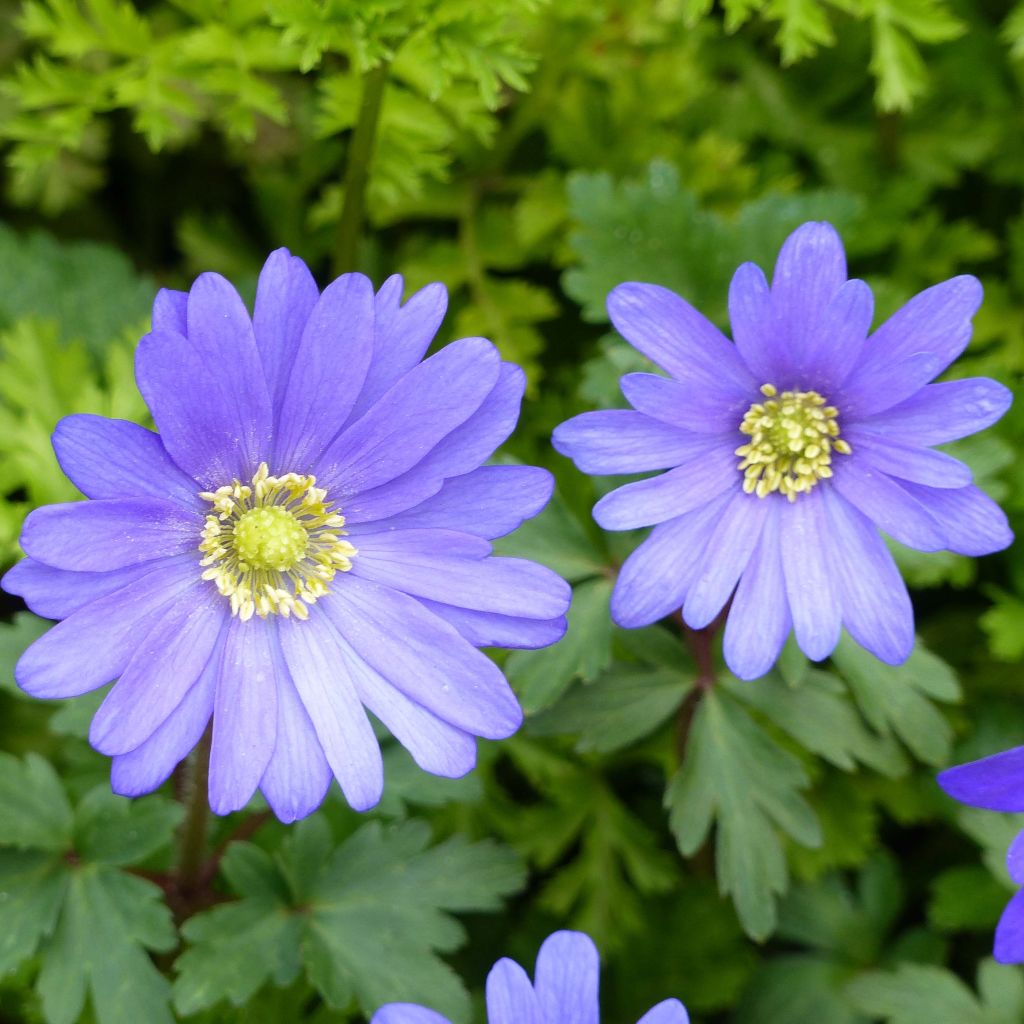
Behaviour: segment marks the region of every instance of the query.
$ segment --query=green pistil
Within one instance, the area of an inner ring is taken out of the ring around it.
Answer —
[[[241,563],[257,569],[271,569],[282,573],[290,570],[305,554],[309,539],[307,532],[290,510],[278,505],[249,509],[235,523],[233,534],[234,548]]]
[[[780,395],[774,385],[765,384],[760,389],[767,401],[752,404],[738,428],[751,439],[735,451],[741,458],[738,468],[744,473],[744,490],[762,498],[778,490],[792,503],[800,493],[808,493],[820,480],[832,477],[831,453],[850,454],[850,445],[839,437],[838,410],[815,391],[786,391]]]

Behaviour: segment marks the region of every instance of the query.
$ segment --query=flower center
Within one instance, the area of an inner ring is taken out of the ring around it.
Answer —
[[[850,445],[839,437],[838,408],[826,404],[826,399],[815,391],[786,391],[779,394],[774,384],[764,384],[760,389],[767,401],[752,404],[739,426],[741,432],[749,436],[750,441],[736,449],[735,454],[742,457],[738,467],[744,474],[743,490],[762,498],[778,490],[792,503],[800,493],[808,493],[820,480],[832,477],[831,456],[833,451],[846,455],[851,453]]]
[[[279,477],[270,476],[267,464],[263,462],[248,485],[236,480],[212,492],[201,492],[200,497],[214,506],[207,516],[199,548],[202,552],[203,580],[213,580],[221,594],[229,599],[232,613],[245,622],[255,614],[263,618],[273,614],[307,619],[309,606],[329,592],[327,585],[338,572],[351,570],[351,557],[357,553],[354,545],[343,539],[345,518],[333,509],[324,489],[315,487],[315,477],[289,473]]]

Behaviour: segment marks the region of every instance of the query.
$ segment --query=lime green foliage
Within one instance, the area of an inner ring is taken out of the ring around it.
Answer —
[[[139,277],[122,256],[108,248],[90,244],[61,245],[41,233],[23,239],[0,224],[0,358],[4,363],[0,381],[0,563],[9,564],[17,555],[17,538],[25,512],[38,505],[75,499],[79,493],[60,473],[49,439],[56,424],[66,414],[88,412],[143,422],[147,413],[133,381],[133,351],[145,324],[154,289],[151,283]]]
[[[465,933],[449,913],[499,909],[502,898],[522,887],[523,869],[513,854],[488,841],[472,844],[456,838],[429,849],[430,829],[421,821],[387,826],[369,824],[335,848],[327,823],[317,817],[295,827],[275,858],[250,843],[232,845],[222,867],[237,901],[193,917],[182,930],[191,947],[178,959],[174,998],[177,1010],[188,1015],[224,1000],[242,1006],[267,982],[287,986],[303,971],[330,1006],[343,1009],[356,1002],[367,1014],[385,1001],[431,1002],[458,1023],[468,1020],[468,997],[459,980],[435,954],[451,952],[465,941]]]
[[[130,111],[133,128],[154,152],[188,143],[206,126],[245,146],[276,126],[286,132],[300,119],[312,120],[316,138],[329,138],[352,128],[359,101],[359,74],[385,60],[392,68],[373,177],[376,197],[387,202],[417,191],[425,179],[442,177],[450,158],[448,152],[461,130],[484,141],[493,131],[493,115],[502,87],[524,88],[531,61],[511,32],[517,17],[530,16],[532,0],[501,0],[485,12],[457,0],[423,0],[407,4],[281,0],[266,5],[234,0],[224,5],[204,2],[163,3],[142,13],[128,1],[91,0],[81,6],[61,0],[32,0],[23,6],[17,27],[34,48],[30,56],[15,67],[5,86],[17,104],[1,135],[12,142],[13,194],[22,201],[37,201],[51,211],[73,202],[102,179],[96,167],[109,146],[107,113]],[[301,87],[297,95],[289,86],[288,75]]]

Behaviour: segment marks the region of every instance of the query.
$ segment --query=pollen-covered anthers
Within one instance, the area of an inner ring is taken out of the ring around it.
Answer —
[[[815,391],[786,391],[779,394],[775,385],[765,384],[760,389],[767,401],[752,404],[738,429],[750,437],[750,441],[736,449],[735,454],[742,457],[738,468],[744,473],[743,489],[762,498],[776,491],[782,493],[792,503],[800,493],[808,493],[820,480],[832,477],[831,458],[833,452],[848,455],[851,451],[850,445],[839,437],[838,410]]]
[[[247,622],[254,614],[264,618],[274,613],[306,620],[309,606],[329,592],[328,585],[338,572],[349,571],[356,548],[344,538],[345,517],[333,510],[325,489],[316,487],[314,476],[290,473],[279,477],[271,476],[267,464],[262,463],[249,484],[237,480],[214,491],[199,494],[214,507],[207,516],[201,536],[203,579],[214,581],[220,593],[229,599],[232,614]]]

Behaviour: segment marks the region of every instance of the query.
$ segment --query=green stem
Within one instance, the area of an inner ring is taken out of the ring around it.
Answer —
[[[206,858],[207,829],[209,817],[208,778],[212,733],[211,728],[207,730],[191,757],[183,799],[186,809],[186,814],[179,835],[178,891],[184,895],[194,892],[200,884],[203,866]]]
[[[365,196],[385,87],[388,75],[388,63],[383,61],[364,74],[362,95],[358,117],[349,144],[344,183],[344,197],[334,256],[334,268],[336,275],[355,270],[359,243],[365,217]]]

